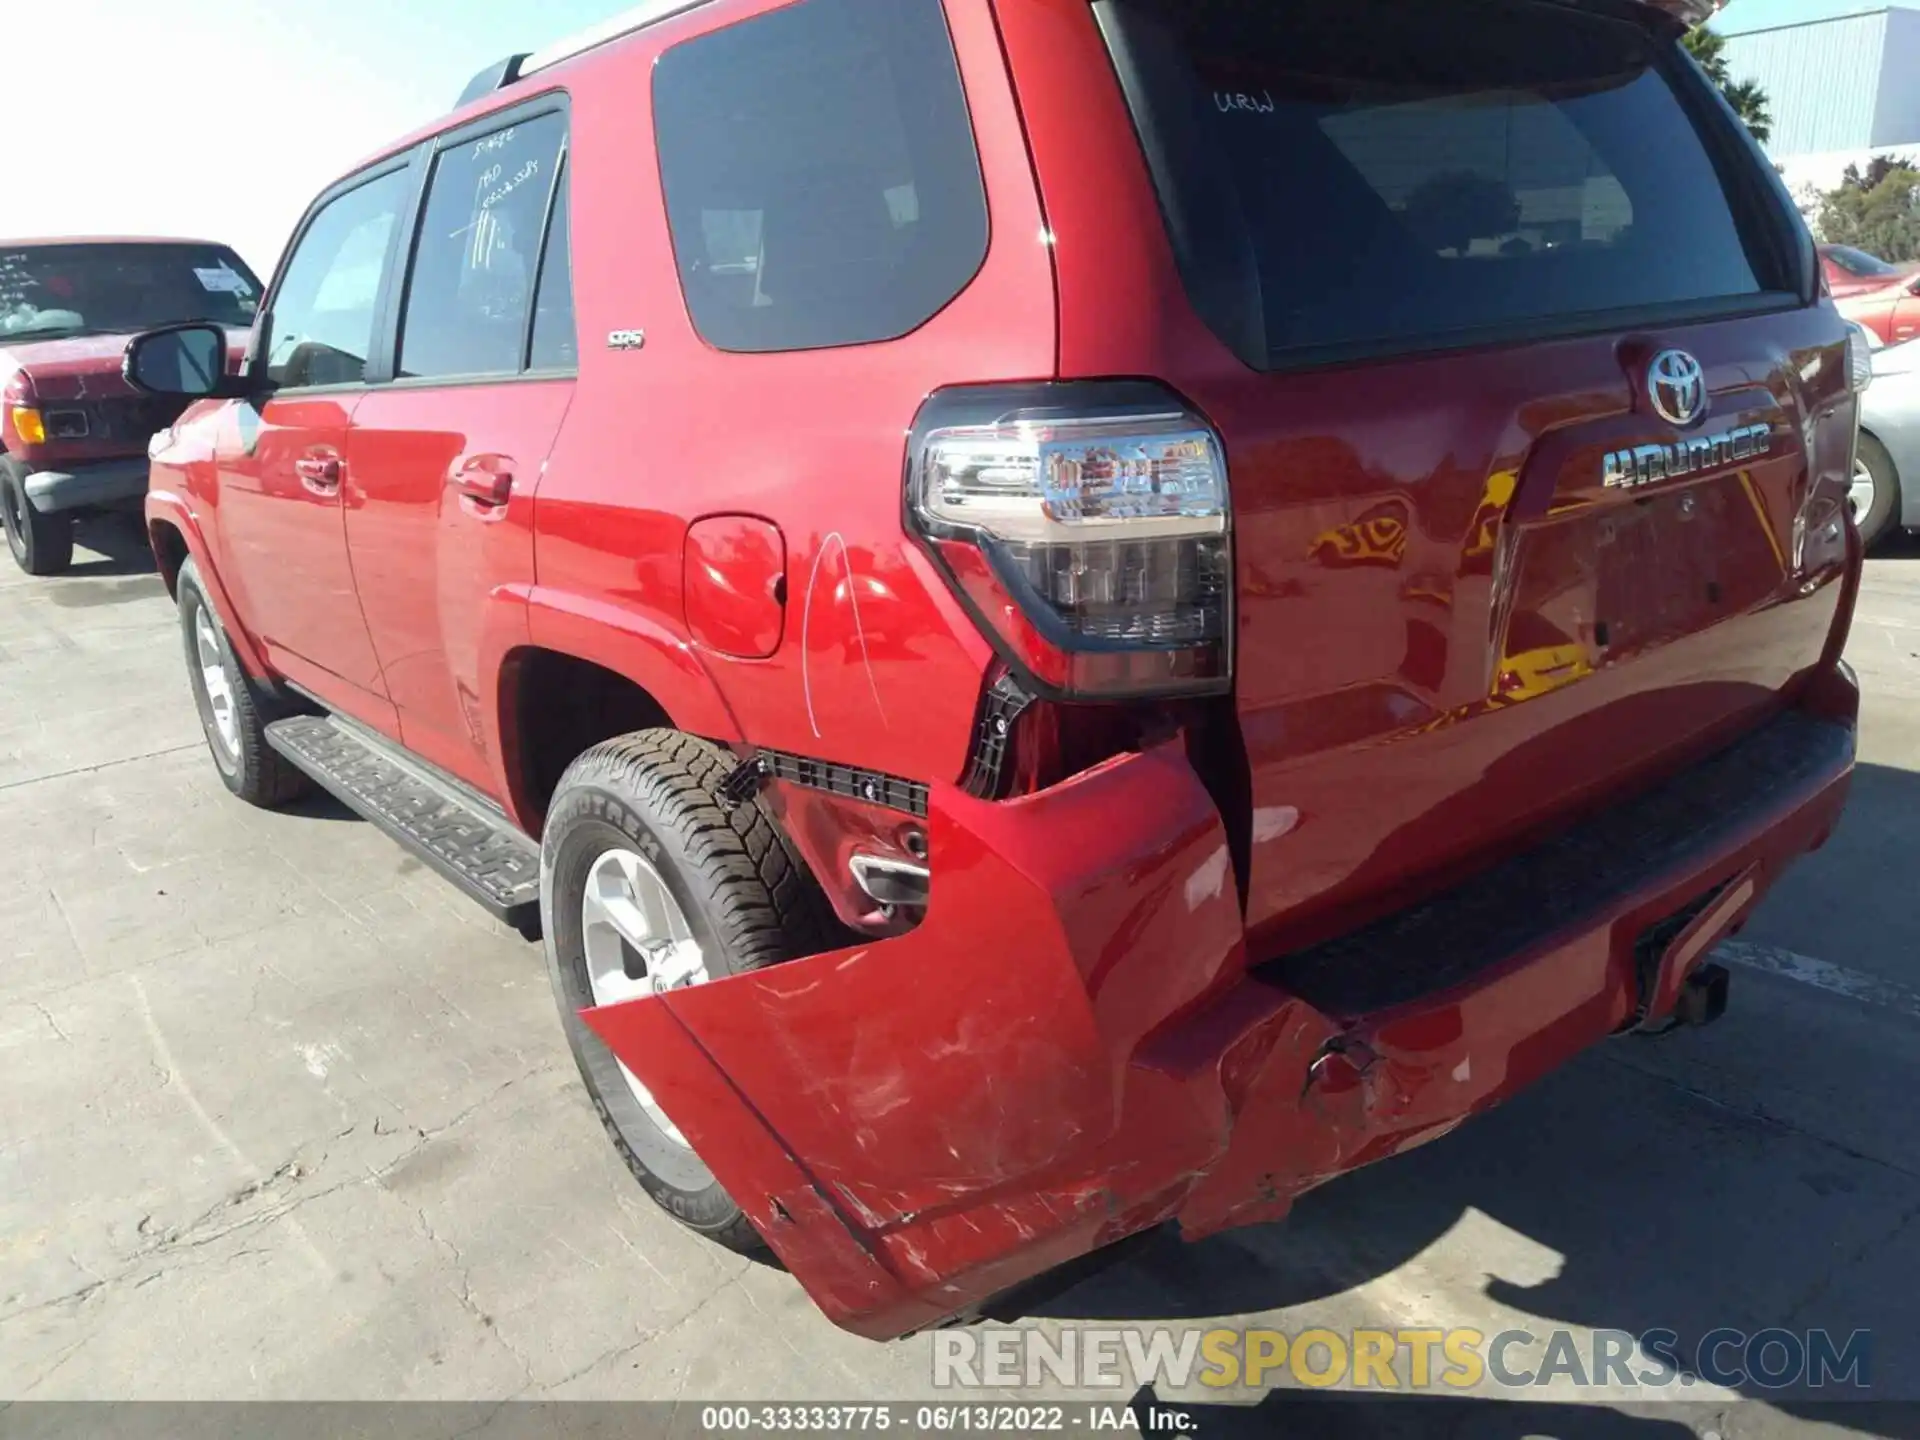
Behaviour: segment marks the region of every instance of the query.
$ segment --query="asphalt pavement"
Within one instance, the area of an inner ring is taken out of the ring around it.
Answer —
[[[0,567],[0,1403],[44,1399],[952,1399],[933,1385],[931,1336],[881,1346],[835,1331],[782,1271],[705,1246],[656,1212],[618,1164],[585,1099],[564,1046],[538,951],[492,923],[373,829],[323,800],[267,815],[229,799],[206,756],[189,697],[174,612],[131,526],[100,525],[73,576],[41,582]],[[1187,1246],[1169,1237],[1032,1309],[1023,1322],[1049,1333],[1121,1325],[1526,1329],[1532,1331],[1870,1330],[1876,1396],[1920,1399],[1920,542],[1872,559],[1850,656],[1867,688],[1856,796],[1840,832],[1789,877],[1726,956],[1735,969],[1731,1012],[1710,1030],[1607,1045],[1446,1139],[1307,1196],[1289,1221]],[[1452,1402],[1449,1433],[1920,1434],[1920,1408],[1820,1407],[1691,1377],[1660,1399],[1543,1387]],[[1194,1388],[1161,1399],[1217,1407],[1261,1398]]]

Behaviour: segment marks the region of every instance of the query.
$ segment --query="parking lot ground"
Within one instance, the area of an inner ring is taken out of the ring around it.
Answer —
[[[327,802],[267,815],[230,800],[201,748],[172,607],[132,535],[106,528],[72,577],[37,582],[0,569],[0,1399],[881,1399],[934,1398],[931,1337],[878,1346],[835,1331],[783,1273],[701,1244],[654,1210],[616,1161],[572,1072],[537,949],[492,924],[378,833]],[[1440,1142],[1307,1196],[1290,1221],[1187,1246],[1168,1236],[1037,1309],[1041,1328],[1146,1324],[1570,1330],[1871,1329],[1874,1394],[1920,1399],[1920,684],[1920,544],[1873,559],[1851,655],[1868,689],[1856,799],[1841,832],[1787,880],[1736,944],[1731,1013],[1707,1031],[1610,1044]],[[1900,1430],[1884,1411],[1767,1403],[1764,1388],[1675,1384],[1671,1409],[1640,1396],[1624,1410],[1662,1433],[1773,1435]],[[1454,1433],[1482,1434],[1531,1409],[1510,1393]],[[1556,1425],[1583,1399],[1557,1383],[1539,1393]],[[1217,1405],[1260,1397],[1193,1390],[1161,1398]]]

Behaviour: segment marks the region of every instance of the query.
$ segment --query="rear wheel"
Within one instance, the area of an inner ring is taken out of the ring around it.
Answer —
[[[270,747],[265,738],[265,726],[283,715],[270,696],[250,679],[235,657],[217,615],[207,599],[195,562],[189,558],[181,567],[177,581],[177,602],[192,691],[212,756],[224,784],[234,795],[261,808],[274,808],[301,797],[312,789],[310,780]]]
[[[767,817],[753,801],[729,810],[715,796],[732,765],[726,751],[678,732],[656,729],[610,741],[583,754],[564,775],[552,801],[543,840],[543,914],[549,970],[570,1046],[602,1122],[631,1171],[655,1202],[688,1227],[732,1249],[750,1253],[763,1247],[755,1230],[645,1085],[578,1019],[581,1012],[728,978],[826,948],[823,902]]]
[[[28,470],[17,461],[0,455],[0,525],[4,530],[9,550],[19,567],[29,575],[48,576],[64,573],[71,565],[74,543],[73,517],[65,513],[46,514],[35,510],[27,496],[25,486]]]
[[[1890,454],[1874,436],[1863,432],[1859,437],[1854,474],[1850,494],[1850,503],[1864,546],[1871,547],[1894,523],[1901,504],[1899,478]]]

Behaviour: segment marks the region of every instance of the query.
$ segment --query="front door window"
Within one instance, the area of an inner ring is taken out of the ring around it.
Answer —
[[[268,380],[280,389],[359,384],[364,381],[385,264],[395,226],[408,199],[409,172],[395,169],[337,197],[318,213],[300,239],[274,301],[266,350]]]

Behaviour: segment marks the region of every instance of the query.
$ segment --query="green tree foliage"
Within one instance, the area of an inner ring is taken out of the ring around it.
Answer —
[[[1842,178],[1841,188],[1865,193],[1877,190],[1894,172],[1920,170],[1920,166],[1911,157],[1895,155],[1872,157],[1864,171],[1856,164],[1847,166]]]
[[[1853,246],[1897,264],[1920,259],[1920,170],[1905,156],[1873,160],[1863,173],[1859,167],[1849,167],[1839,187],[1824,196],[1816,226],[1825,242]]]
[[[1771,138],[1772,122],[1768,97],[1759,85],[1750,81],[1736,82],[1732,80],[1724,54],[1725,38],[1703,26],[1689,33],[1682,42],[1712,81],[1719,87],[1731,106],[1758,142],[1764,144]]]

